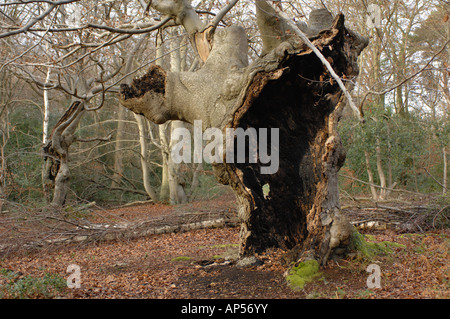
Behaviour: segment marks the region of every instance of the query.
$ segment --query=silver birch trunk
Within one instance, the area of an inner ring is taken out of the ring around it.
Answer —
[[[44,110],[43,111],[43,128],[42,145],[46,145],[48,141],[48,136],[49,114],[49,92],[47,88],[45,86],[43,93]],[[42,187],[44,193],[46,198],[48,199],[48,193],[47,180],[46,176],[47,168],[45,161],[42,165],[41,175]],[[47,71],[46,80],[45,85],[47,86],[50,82],[51,68],[49,67]]]

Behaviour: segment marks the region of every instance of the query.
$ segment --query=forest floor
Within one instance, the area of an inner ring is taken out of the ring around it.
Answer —
[[[150,298],[159,299],[200,298],[290,299],[295,298],[317,299],[322,298],[351,299],[372,298],[382,299],[413,298],[450,298],[449,257],[450,235],[449,229],[437,229],[420,232],[400,232],[389,226],[379,230],[360,231],[368,235],[366,239],[373,242],[389,241],[399,244],[392,247],[393,252],[370,259],[350,257],[337,261],[332,261],[320,268],[321,276],[316,280],[305,285],[303,290],[293,290],[287,285],[285,274],[289,267],[283,261],[284,252],[279,249],[272,249],[258,256],[264,264],[240,269],[234,263],[226,264],[227,256],[237,255],[240,229],[231,224],[225,227],[202,229],[171,233],[154,234],[139,238],[66,244],[24,253],[11,253],[0,258],[0,298]],[[107,214],[122,219],[133,220],[144,217],[157,218],[195,211],[230,212],[235,208],[233,197],[224,196],[218,199],[190,204],[174,206],[147,204],[106,210]],[[367,280],[369,274],[366,270],[369,264],[378,264],[381,270],[381,288],[368,289]],[[73,264],[78,265],[80,270],[81,287],[73,289],[66,288],[67,267]],[[55,278],[59,279],[60,288],[53,288]]]

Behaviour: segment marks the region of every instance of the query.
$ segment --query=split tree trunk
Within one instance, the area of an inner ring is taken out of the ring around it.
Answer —
[[[241,256],[248,256],[271,247],[279,247],[295,251],[295,260],[302,256],[311,256],[323,264],[332,256],[344,253],[351,234],[351,226],[340,213],[338,186],[338,172],[345,160],[345,154],[337,129],[337,125],[345,104],[340,89],[316,55],[298,38],[292,36],[264,39],[265,54],[249,66],[247,59],[247,39],[244,29],[238,26],[231,26],[215,32],[212,50],[203,67],[195,72],[168,72],[157,66],[152,66],[145,76],[121,87],[120,101],[124,106],[158,124],[171,120],[182,120],[193,124],[195,120],[202,120],[203,130],[211,127],[220,128],[225,135],[225,128],[256,128],[279,128],[279,170],[273,174],[261,174],[261,167],[265,166],[259,159],[257,164],[247,163],[227,162],[224,153],[224,163],[213,165],[216,176],[221,183],[230,185],[236,195],[239,205]],[[367,44],[367,40],[346,29],[343,15],[338,15],[333,22],[316,21],[316,25],[329,26],[327,30],[315,35],[308,34],[312,42],[328,60],[340,77],[353,79],[358,74],[357,57]],[[260,29],[270,28],[271,11],[266,18],[260,18]],[[287,35],[295,33],[285,31],[282,18],[277,28]],[[270,187],[270,193],[264,197],[263,188],[267,183]]]

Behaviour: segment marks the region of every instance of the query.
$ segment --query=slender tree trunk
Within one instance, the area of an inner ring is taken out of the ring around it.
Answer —
[[[167,132],[170,127],[170,122],[159,125],[159,132],[161,149],[162,161],[162,176],[160,192],[160,200],[170,200],[169,172],[169,161],[170,151],[167,136]]]
[[[0,94],[0,134],[1,138],[0,151],[0,213],[2,210],[2,208],[6,199],[6,185],[7,165],[7,161],[5,151],[6,146],[8,142],[10,133],[9,122],[9,116],[8,107],[6,101],[6,94]],[[0,93],[6,92],[6,85],[7,81],[3,80],[0,84]]]
[[[392,188],[393,186],[392,164],[391,157],[392,159],[392,149],[391,136],[390,123],[388,122],[386,123],[387,127],[387,140],[388,148],[387,157],[388,157],[387,161],[388,169],[387,168],[388,174],[388,182],[389,188]],[[387,192],[386,195],[388,195]]]
[[[48,89],[44,88],[43,97],[44,102],[43,123],[43,132],[42,145],[46,145],[48,140],[48,136],[49,114],[49,93]],[[42,165],[41,175],[42,185],[43,190],[45,199],[48,200],[49,198],[49,192],[48,185],[46,182],[47,179],[45,175],[46,173],[46,164],[45,161]],[[49,67],[47,71],[46,80],[45,84],[48,85],[50,82],[51,68]]]
[[[380,181],[380,186],[381,186],[379,194],[379,199],[381,200],[385,200],[386,198],[386,179],[383,168],[382,164],[381,147],[379,138],[377,136],[376,141],[376,156],[377,170]]]
[[[378,200],[378,196],[376,188],[372,185],[374,185],[374,180],[372,170],[370,166],[370,156],[368,151],[364,151],[365,158],[366,168],[368,175],[369,182],[370,184],[370,188],[372,195],[373,200],[376,201]]]
[[[0,123],[4,127],[1,127],[2,139],[2,144],[0,147],[0,213],[2,210],[3,204],[6,199],[6,191],[5,193],[6,185],[6,175],[7,169],[5,151],[6,144],[8,140],[9,134],[8,122],[7,115],[3,117],[5,117],[5,123]],[[6,109],[4,112],[7,113]]]
[[[448,164],[446,147],[445,146],[442,148],[443,158],[443,192],[444,194],[448,192],[448,180],[447,176]]]
[[[147,157],[148,150],[147,149],[147,142],[145,138],[146,134],[145,125],[144,123],[145,119],[142,115],[134,114],[139,130],[140,153],[141,166],[143,179],[144,187],[148,195],[154,202],[158,202],[158,197],[156,193],[151,185]]]
[[[48,89],[44,88],[43,95],[44,102],[43,131],[43,144],[47,144],[48,135],[49,115],[49,97],[48,93],[49,93]],[[46,83],[46,87],[50,82],[51,68],[49,67],[47,71],[46,80],[45,85]]]
[[[123,154],[121,151],[123,148],[124,125],[125,113],[126,109],[120,106],[118,110],[117,125],[117,131],[115,142],[114,165],[114,174],[113,172],[111,187],[118,187],[122,178],[123,174]]]

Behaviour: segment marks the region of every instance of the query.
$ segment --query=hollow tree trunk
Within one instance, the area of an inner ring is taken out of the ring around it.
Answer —
[[[338,172],[345,160],[345,154],[337,129],[337,124],[345,104],[340,89],[316,55],[297,37],[285,37],[275,44],[272,39],[265,47],[266,54],[249,66],[247,60],[247,39],[244,29],[238,26],[231,26],[215,32],[213,47],[203,67],[195,72],[167,72],[157,66],[152,66],[145,76],[121,87],[120,101],[124,106],[156,123],[163,123],[169,120],[181,120],[194,124],[194,120],[202,120],[203,130],[210,128],[220,128],[224,134],[227,128],[256,128],[279,129],[279,144],[272,135],[267,149],[275,148],[279,155],[278,170],[272,174],[263,174],[261,169],[267,166],[258,149],[258,163],[249,163],[248,154],[245,163],[238,163],[223,156],[224,161],[213,165],[216,176],[221,183],[230,185],[236,195],[239,205],[241,256],[247,256],[271,247],[279,247],[295,251],[295,258],[308,255],[323,263],[335,254],[345,252],[351,232],[351,226],[340,213],[338,190]],[[332,65],[337,74],[344,78],[352,78],[358,74],[357,57],[367,44],[367,40],[346,29],[343,15],[337,15],[329,29],[309,38]],[[268,183],[271,192],[265,197],[262,189]],[[273,161],[276,154],[271,154]]]

